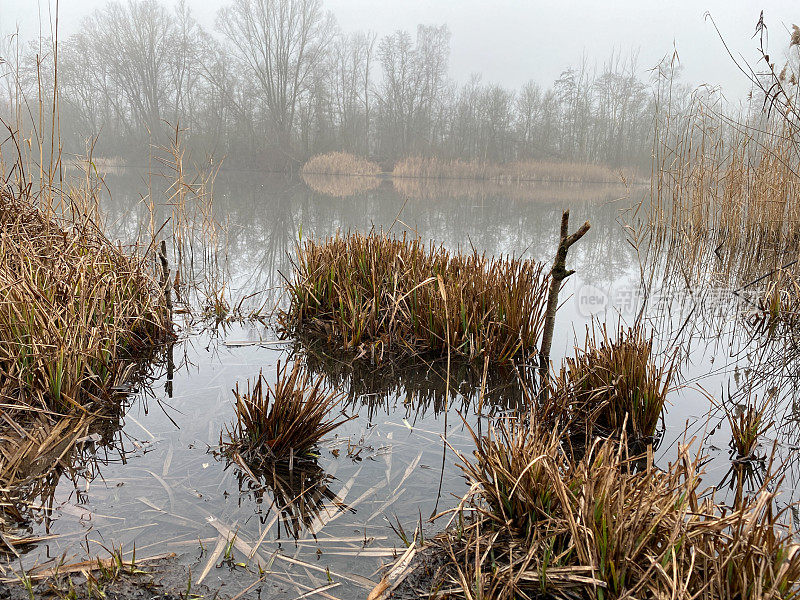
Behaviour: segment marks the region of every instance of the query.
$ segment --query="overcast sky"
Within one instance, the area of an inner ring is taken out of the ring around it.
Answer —
[[[323,0],[325,8],[334,14],[344,31],[371,30],[383,35],[398,29],[414,30],[417,24],[447,24],[452,32],[451,75],[462,82],[475,72],[482,73],[485,80],[517,88],[530,78],[548,86],[568,66],[577,64],[584,52],[599,68],[613,48],[625,52],[638,48],[642,68],[651,66],[676,46],[684,71],[684,79],[694,84],[706,83],[723,86],[731,100],[747,91],[746,81],[729,59],[710,22],[704,17],[707,12],[711,14],[734,52],[755,58],[756,40],[750,38],[762,8],[771,33],[774,56],[783,48],[792,22],[800,22],[800,2],[794,0],[614,0]],[[0,0],[0,32],[9,33],[18,23],[24,36],[36,35],[40,13],[47,24],[49,7],[56,4],[52,0]],[[81,18],[90,11],[103,6],[107,0],[59,0],[60,35],[68,35],[79,27]],[[187,0],[199,22],[212,29],[216,10],[227,1]]]

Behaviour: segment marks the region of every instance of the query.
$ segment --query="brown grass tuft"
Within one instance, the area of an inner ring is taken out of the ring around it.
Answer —
[[[348,419],[327,419],[330,414],[342,400],[342,395],[323,386],[321,378],[313,382],[311,374],[296,362],[290,371],[278,364],[275,384],[271,387],[261,372],[252,387],[248,381],[247,393],[240,393],[238,386],[233,390],[236,400],[236,422],[226,427],[220,437],[220,445],[226,457],[241,457],[250,469],[260,470],[260,466],[291,458],[313,458],[318,441]]]
[[[491,429],[486,437],[474,436],[477,447],[473,460],[462,457],[462,467],[472,488],[454,513],[458,524],[435,542],[449,562],[432,589],[447,590],[451,597],[508,599],[524,597],[587,598],[607,599],[632,598],[716,600],[720,598],[761,599],[796,598],[800,592],[800,555],[790,530],[783,526],[784,512],[775,508],[775,496],[768,480],[758,492],[733,509],[715,503],[713,496],[700,491],[702,457],[690,458],[688,447],[681,447],[677,460],[662,471],[653,465],[652,455],[630,458],[625,454],[625,439],[598,441],[576,462],[560,444],[558,432],[539,426],[533,414],[530,424],[515,420]],[[473,512],[469,518],[462,511],[465,506]]]
[[[30,201],[0,191],[0,336],[5,342],[0,347],[0,394],[21,407],[64,412],[90,407],[94,402],[109,397],[113,387],[123,385],[126,374],[126,358],[165,339],[168,331],[168,317],[162,291],[143,259],[125,252],[107,240],[90,219],[73,221],[45,215]]]
[[[759,402],[758,398],[748,396],[743,404],[732,407],[725,406],[725,414],[731,429],[731,447],[734,451],[736,460],[741,461],[746,461],[759,458],[757,454],[758,446],[761,438],[775,423],[769,419],[767,412],[772,404],[774,396],[770,396]]]
[[[614,341],[609,338],[607,329],[604,324],[599,332],[587,333],[584,349],[576,349],[575,357],[567,358],[559,376],[554,383],[552,396],[563,402],[573,419],[584,424],[588,433],[619,434],[624,430],[633,440],[652,439],[656,434],[674,371],[674,360],[665,360],[659,365],[654,362],[652,336],[648,337],[640,325],[625,329],[621,324]]]
[[[544,266],[533,261],[510,258],[488,258],[474,251],[470,254],[451,253],[442,247],[427,246],[418,238],[393,238],[373,232],[367,235],[356,233],[320,241],[308,241],[298,247],[294,276],[288,284],[290,306],[279,315],[282,334],[287,335],[302,331],[315,334],[336,347],[381,361],[384,355],[409,357],[424,353],[460,355],[470,360],[487,357],[494,363],[509,363],[535,352],[542,333],[549,277]]]
[[[3,422],[0,426],[0,484],[5,514],[19,520],[39,496],[46,503],[63,471],[72,471],[71,461],[82,462],[79,440],[118,421],[121,402],[140,381],[160,344],[172,338],[170,316],[164,293],[146,259],[111,243],[100,231],[92,214],[80,209],[78,202],[66,197],[66,208],[58,213],[30,193],[30,187],[12,193],[12,187],[0,184],[0,340],[0,398],[3,404]]]

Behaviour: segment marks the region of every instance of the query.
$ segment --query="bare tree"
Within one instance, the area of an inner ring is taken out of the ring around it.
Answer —
[[[380,105],[389,144],[385,149],[392,155],[421,151],[429,146],[431,119],[446,83],[450,34],[447,26],[428,26],[420,25],[417,30],[416,42],[412,42],[411,34],[403,30],[382,39],[378,49],[378,57],[383,70],[384,82],[379,95]]]
[[[278,142],[286,148],[290,146],[292,130],[301,96],[307,91],[314,71],[322,61],[333,34],[333,17],[323,15],[320,0],[235,0],[232,6],[220,10],[216,25],[229,41],[233,54],[240,62],[249,76],[253,77],[258,84]]]

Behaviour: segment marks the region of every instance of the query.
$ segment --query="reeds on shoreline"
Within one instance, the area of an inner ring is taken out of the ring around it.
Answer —
[[[333,175],[366,176],[373,177],[380,174],[381,170],[379,165],[365,158],[345,152],[330,152],[311,157],[302,168],[302,175]]]
[[[484,181],[505,184],[519,184],[528,182],[581,183],[620,183],[624,178],[623,174],[603,165],[583,163],[532,161],[520,161],[501,164],[482,161],[448,160],[431,157],[414,156],[399,160],[395,165],[392,174],[392,178],[412,178],[438,180],[457,179]]]
[[[90,219],[68,220],[46,215],[31,201],[0,190],[0,335],[5,341],[0,348],[0,393],[22,407],[66,413],[90,407],[94,401],[103,399],[125,383],[126,359],[168,337],[170,315],[165,307],[163,291],[144,260],[134,254],[128,254],[108,240]]]
[[[669,262],[690,285],[707,283],[710,278],[735,287],[747,286],[766,277],[766,282],[785,265],[794,263],[800,248],[800,158],[793,138],[786,124],[764,116],[742,116],[739,121],[719,113],[707,98],[697,98],[684,114],[665,117],[674,120],[670,131],[656,136],[650,199],[647,205],[647,225],[654,243],[654,255],[665,249]]]
[[[290,305],[278,315],[282,334],[289,335],[303,331],[321,337],[337,348],[358,353],[379,362],[385,357],[411,357],[429,353],[441,356],[451,353],[472,360],[485,358],[495,364],[507,364],[537,352],[544,324],[549,278],[547,269],[540,263],[511,257],[489,258],[474,251],[468,254],[452,253],[440,246],[426,246],[419,238],[395,237],[373,232],[339,235],[324,241],[311,240],[298,245],[294,275],[287,285]]]
[[[59,474],[68,469],[77,443],[119,410],[119,405],[137,384],[142,365],[151,359],[154,349],[172,337],[171,318],[162,288],[146,258],[110,242],[99,229],[89,196],[64,198],[58,211],[31,193],[31,187],[0,186],[0,340],[0,397],[3,403],[3,422],[0,426],[0,487],[5,513],[17,520],[27,509],[28,502],[55,487]]]

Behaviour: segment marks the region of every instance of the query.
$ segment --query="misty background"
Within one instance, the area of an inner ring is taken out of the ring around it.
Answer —
[[[164,0],[63,0],[58,4],[60,131],[66,153],[81,154],[96,135],[95,153],[133,160],[169,139],[169,132],[179,124],[191,152],[245,166],[290,170],[314,154],[334,150],[347,150],[388,164],[404,156],[421,155],[500,162],[527,160],[594,162],[645,169],[649,166],[652,132],[667,91],[673,112],[689,106],[694,92],[746,113],[761,109],[748,103],[748,82],[728,55],[707,15],[712,15],[733,54],[756,65],[758,40],[751,37],[762,8],[776,47],[784,48],[793,19],[791,1],[747,2],[491,2],[368,2],[361,0],[232,0],[220,3]],[[0,0],[1,114],[26,114],[24,98],[52,97],[52,82],[38,76],[52,71],[55,3]]]

